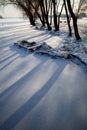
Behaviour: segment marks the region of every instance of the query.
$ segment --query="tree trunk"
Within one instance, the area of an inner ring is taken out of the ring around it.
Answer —
[[[53,0],[53,9],[54,19],[54,23],[55,31],[59,30],[58,29],[57,20],[56,7],[56,3],[57,5],[56,0]]]
[[[23,9],[24,12],[25,10],[26,15],[29,19],[31,25],[35,26],[35,19],[31,11],[31,9],[27,10],[29,9],[25,7],[27,6],[23,5],[20,1],[17,1],[18,5]]]
[[[40,4],[41,7],[42,5],[43,16],[45,19],[45,20],[49,31],[50,30],[52,29],[49,22],[48,17],[47,4],[45,8],[45,6],[43,0]],[[46,11],[45,9],[46,7]]]
[[[31,1],[29,1],[32,7],[35,11],[42,24],[42,26],[45,26],[45,22],[43,14],[42,15],[42,17],[37,10],[37,8],[35,8],[35,7]],[[42,11],[42,9],[40,5],[41,13]]]
[[[52,25],[52,2],[51,0],[51,5],[50,16],[50,25]]]
[[[40,7],[42,19],[43,23],[42,21],[43,24],[41,25],[45,26],[45,18],[44,13],[43,6],[44,5],[40,4]]]
[[[32,16],[29,16],[29,20],[31,25],[34,26],[35,26],[35,21]]]
[[[70,0],[67,0],[68,9],[73,21],[73,25],[75,34],[76,39],[79,40],[81,39],[78,31],[77,20],[77,18],[73,12],[71,5],[71,4]]]
[[[49,31],[50,30],[52,29],[49,22],[48,17],[48,16],[49,15],[45,14],[46,23]]]
[[[67,20],[67,22],[69,30],[69,36],[72,36],[72,32],[70,24],[70,21],[67,9],[66,2],[67,1],[63,0],[64,2],[65,9]]]
[[[58,17],[58,30],[61,28],[59,27],[60,25],[60,19],[62,12],[64,4],[63,4],[61,8],[61,10]]]

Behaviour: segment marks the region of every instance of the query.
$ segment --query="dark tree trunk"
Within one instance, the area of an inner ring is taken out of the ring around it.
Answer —
[[[58,29],[57,23],[57,19],[56,8],[56,3],[57,5],[56,0],[53,0],[53,9],[54,19],[54,23],[55,31],[59,30]]]
[[[77,20],[77,18],[73,12],[71,5],[71,4],[70,0],[67,0],[68,9],[71,16],[73,20],[73,24],[75,35],[76,39],[79,40],[81,39],[78,31]]]
[[[52,2],[51,0],[51,5],[50,16],[50,25],[52,25]]]
[[[65,9],[67,20],[67,22],[69,30],[69,36],[72,36],[72,32],[70,24],[70,21],[67,9],[66,2],[67,1],[63,0],[64,2]]]
[[[45,26],[45,19],[44,12],[42,4],[40,4],[40,7],[42,15],[42,22],[43,24],[41,25]]]
[[[60,25],[60,19],[62,12],[64,5],[64,3],[61,8],[61,10],[58,17],[58,30],[61,28],[59,27]]]
[[[37,10],[37,8],[35,8],[35,7],[31,1],[29,1],[32,7],[35,11],[42,24],[42,26],[45,26],[45,22],[43,14],[42,12],[42,15],[41,16]],[[43,13],[42,9],[40,5],[41,13],[42,11]]]
[[[49,22],[48,18],[48,14],[45,14],[46,23],[49,31],[50,30],[52,29]]]
[[[31,11],[33,10],[29,9],[19,1],[17,1],[18,5],[24,10],[26,14],[29,19],[31,25],[35,26],[35,19]],[[29,5],[29,7],[30,7],[30,6]]]
[[[33,26],[37,25],[35,23],[35,21],[32,16],[29,16],[29,20],[31,25]]]
[[[51,30],[52,29],[49,22],[49,19],[48,19],[47,2],[46,5],[44,5],[44,1],[42,0],[40,4],[41,4],[42,7],[42,11],[43,11],[43,16],[45,19],[48,28],[48,30]],[[46,6],[46,7],[45,7]],[[45,9],[46,8],[46,9]]]

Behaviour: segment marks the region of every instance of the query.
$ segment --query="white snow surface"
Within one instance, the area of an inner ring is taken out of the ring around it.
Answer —
[[[50,32],[46,30],[38,30],[34,27],[30,26],[27,20],[11,20],[0,20],[0,130],[87,130],[87,71],[85,67],[81,65],[74,64],[69,58],[68,60],[61,58],[54,59],[49,56],[36,54],[25,50],[22,47],[21,49],[14,45],[14,43],[20,40],[35,41],[39,43],[45,42],[57,50],[62,52],[61,49],[62,43],[70,41],[70,45],[72,48],[72,41],[76,41],[71,37],[68,41],[67,34],[68,33],[61,31],[58,36],[58,31],[55,35],[53,31]],[[81,42],[81,48],[83,44],[86,49],[86,42]],[[83,36],[84,41],[86,41],[86,36]],[[75,47],[79,45],[79,43],[76,45],[73,43]],[[82,21],[86,20],[80,20],[79,25]],[[81,30],[83,28],[80,26]]]

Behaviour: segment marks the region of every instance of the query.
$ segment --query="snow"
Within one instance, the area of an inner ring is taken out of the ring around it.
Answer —
[[[82,64],[78,65],[71,61],[71,59],[67,59],[59,58],[55,59],[50,57],[51,56],[36,54],[26,50],[13,45],[14,43],[20,40],[35,41],[39,43],[45,42],[55,49],[58,50],[62,44],[66,38],[68,34],[60,32],[59,36],[53,32],[50,32],[46,30],[38,30],[34,27],[30,26],[27,20],[15,20],[15,22],[7,19],[6,26],[4,19],[0,28],[0,130],[59,130],[87,130],[87,70]]]
[[[51,40],[54,41],[50,43],[52,44],[48,44],[51,42],[48,40],[46,40],[47,44],[56,49],[55,52],[56,50],[57,55],[62,57],[67,58],[73,57],[79,59],[80,63],[81,61],[87,68],[87,28],[86,30],[87,26],[87,19],[86,17],[84,18],[78,19],[78,23],[79,31],[81,36],[81,40],[77,41],[76,40],[74,35],[74,31],[72,26],[73,37],[68,37],[68,34],[67,29],[68,31],[66,20],[67,19],[63,18],[61,20],[60,29],[61,29],[60,31],[56,31],[56,32],[52,30],[52,31],[47,32],[47,34],[49,34],[53,36]],[[46,26],[44,29],[41,25],[41,28],[39,24],[36,28],[40,30],[47,30]],[[71,19],[71,27],[73,23]]]

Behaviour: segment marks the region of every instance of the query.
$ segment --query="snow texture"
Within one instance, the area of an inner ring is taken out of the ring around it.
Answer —
[[[0,20],[0,130],[87,130],[87,72],[86,68],[82,65],[78,65],[74,63],[69,58],[68,60],[61,58],[54,59],[49,56],[45,55],[41,55],[27,51],[14,45],[17,41],[24,40],[31,42],[35,41],[40,44],[41,43],[46,42],[48,45],[57,50],[63,47],[60,47],[67,36],[67,33],[62,30],[61,32],[54,34],[54,30],[50,32],[46,30],[38,30],[34,27],[30,26],[27,20],[6,20],[2,19],[4,20]],[[86,46],[85,42],[84,44],[85,48]],[[79,25],[82,22],[80,21]]]

